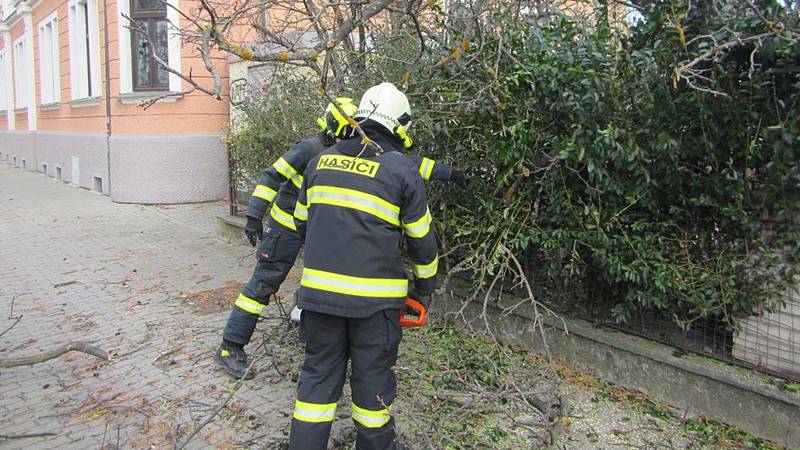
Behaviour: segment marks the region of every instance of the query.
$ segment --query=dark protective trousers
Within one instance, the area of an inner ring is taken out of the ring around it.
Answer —
[[[361,450],[384,450],[396,448],[394,421],[389,412],[396,394],[396,379],[393,370],[402,336],[399,310],[386,309],[364,319],[354,319],[330,315],[304,310],[302,324],[307,339],[305,360],[299,377],[297,399],[292,419],[289,450],[325,450],[346,375],[348,359],[351,363],[352,416],[357,430],[356,449]]]
[[[270,217],[261,242],[257,249],[256,256],[257,262],[253,273],[249,281],[240,294],[231,312],[223,333],[223,339],[244,345],[248,344],[255,329],[261,309],[268,303],[270,296],[276,292],[285,279],[295,260],[303,243],[295,231],[289,229],[277,223]]]

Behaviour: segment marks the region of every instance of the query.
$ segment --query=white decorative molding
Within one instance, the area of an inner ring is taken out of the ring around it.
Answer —
[[[33,24],[32,11],[29,5],[25,4],[25,7],[20,6],[19,10],[23,17],[25,28],[25,61],[27,68],[27,113],[28,131],[34,131],[37,129],[37,106],[35,84],[36,71],[34,53],[34,34],[35,32]]]
[[[118,14],[117,20],[118,24],[119,67],[119,94],[127,94],[133,92],[132,81],[132,65],[131,32],[128,27],[129,21],[122,15],[130,17],[130,0],[118,0],[117,4]]]
[[[60,101],[60,63],[59,40],[58,11],[56,10],[40,22],[37,27],[39,39],[39,62],[40,98],[42,105],[40,106],[58,104]],[[51,27],[48,34],[47,27]]]
[[[6,25],[0,25],[0,37],[3,41],[6,54],[3,65],[0,69],[4,71],[6,81],[8,82],[3,87],[5,91],[7,109],[8,113],[6,115],[8,130],[15,130],[15,115],[13,112],[15,108],[13,77],[12,53],[11,36],[10,31]]]
[[[101,62],[98,14],[98,0],[70,0],[68,9],[69,35],[69,53],[71,88],[71,99],[73,100],[101,95],[101,81],[100,60]],[[79,9],[87,8],[88,25],[78,16]],[[86,45],[82,39],[86,39],[87,33],[89,38],[88,49],[88,62]],[[89,83],[91,84],[91,92],[88,88]]]
[[[170,68],[178,72],[181,72],[181,50],[182,44],[180,34],[180,16],[178,12],[180,5],[180,0],[167,0],[167,19],[169,24],[168,39],[168,61]],[[182,80],[176,74],[169,73],[169,90],[175,92],[182,92]]]
[[[32,76],[29,72],[29,66],[26,61],[28,53],[26,47],[28,44],[25,33],[13,41],[10,54],[13,65],[13,94],[15,111],[19,113],[29,107],[30,92],[29,91],[30,85],[29,81]]]

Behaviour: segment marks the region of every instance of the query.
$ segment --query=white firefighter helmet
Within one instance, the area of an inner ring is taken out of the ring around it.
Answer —
[[[362,95],[355,117],[362,119],[371,119],[387,128],[390,132],[399,135],[402,139],[405,135],[411,121],[411,115],[410,106],[407,97],[394,85],[388,82],[384,82],[371,87]]]

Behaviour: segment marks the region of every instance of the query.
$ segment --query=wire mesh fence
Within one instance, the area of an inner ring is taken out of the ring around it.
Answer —
[[[800,382],[800,296],[795,292],[787,295],[784,303],[772,311],[738,320],[736,328],[732,329],[723,322],[709,318],[701,319],[695,322],[688,329],[682,329],[671,320],[652,312],[640,316],[625,323],[618,323],[604,318],[592,317],[588,319],[592,322],[620,331],[665,344],[677,349],[676,356],[684,352],[694,353],[791,381]]]
[[[252,183],[245,179],[236,175],[237,173],[235,166],[236,162],[232,155],[229,154],[229,186],[230,214],[233,216],[244,216],[247,208],[247,201],[253,188]]]

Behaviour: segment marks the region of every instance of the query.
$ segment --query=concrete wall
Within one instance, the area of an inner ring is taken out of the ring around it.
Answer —
[[[42,172],[46,169],[48,177],[57,177],[59,167],[62,181],[110,195],[113,201],[125,203],[186,203],[219,200],[228,195],[227,150],[220,134],[188,135],[132,135],[112,136],[107,150],[105,134],[95,133],[27,132],[0,132],[0,160],[13,165],[16,155],[16,166],[22,168],[24,160],[26,170]],[[108,173],[108,152],[111,156],[111,179]]]
[[[8,154],[7,162],[18,167],[23,167],[23,160],[25,160],[25,168],[32,170],[36,170],[38,166],[35,149],[35,133],[29,132],[7,133],[0,130],[0,153]],[[13,162],[16,155],[16,164]]]
[[[76,133],[36,132],[36,152],[39,163],[36,170],[42,172],[42,163],[47,164],[47,175],[55,178],[57,166],[61,168],[62,180],[89,189],[95,190],[105,194],[109,194],[106,139],[104,134],[96,133]]]
[[[182,203],[218,200],[226,197],[228,185],[227,160],[227,150],[221,135],[133,135],[111,136],[111,197],[113,201],[125,203]]]
[[[90,189],[95,189],[108,195],[106,144],[104,135],[95,133],[61,133],[39,132],[0,132],[0,152],[6,162],[13,165],[13,156],[17,157],[16,166],[22,168],[24,158],[26,170],[44,173],[43,163],[46,165],[46,176],[57,177],[57,168],[61,168],[61,180]]]

